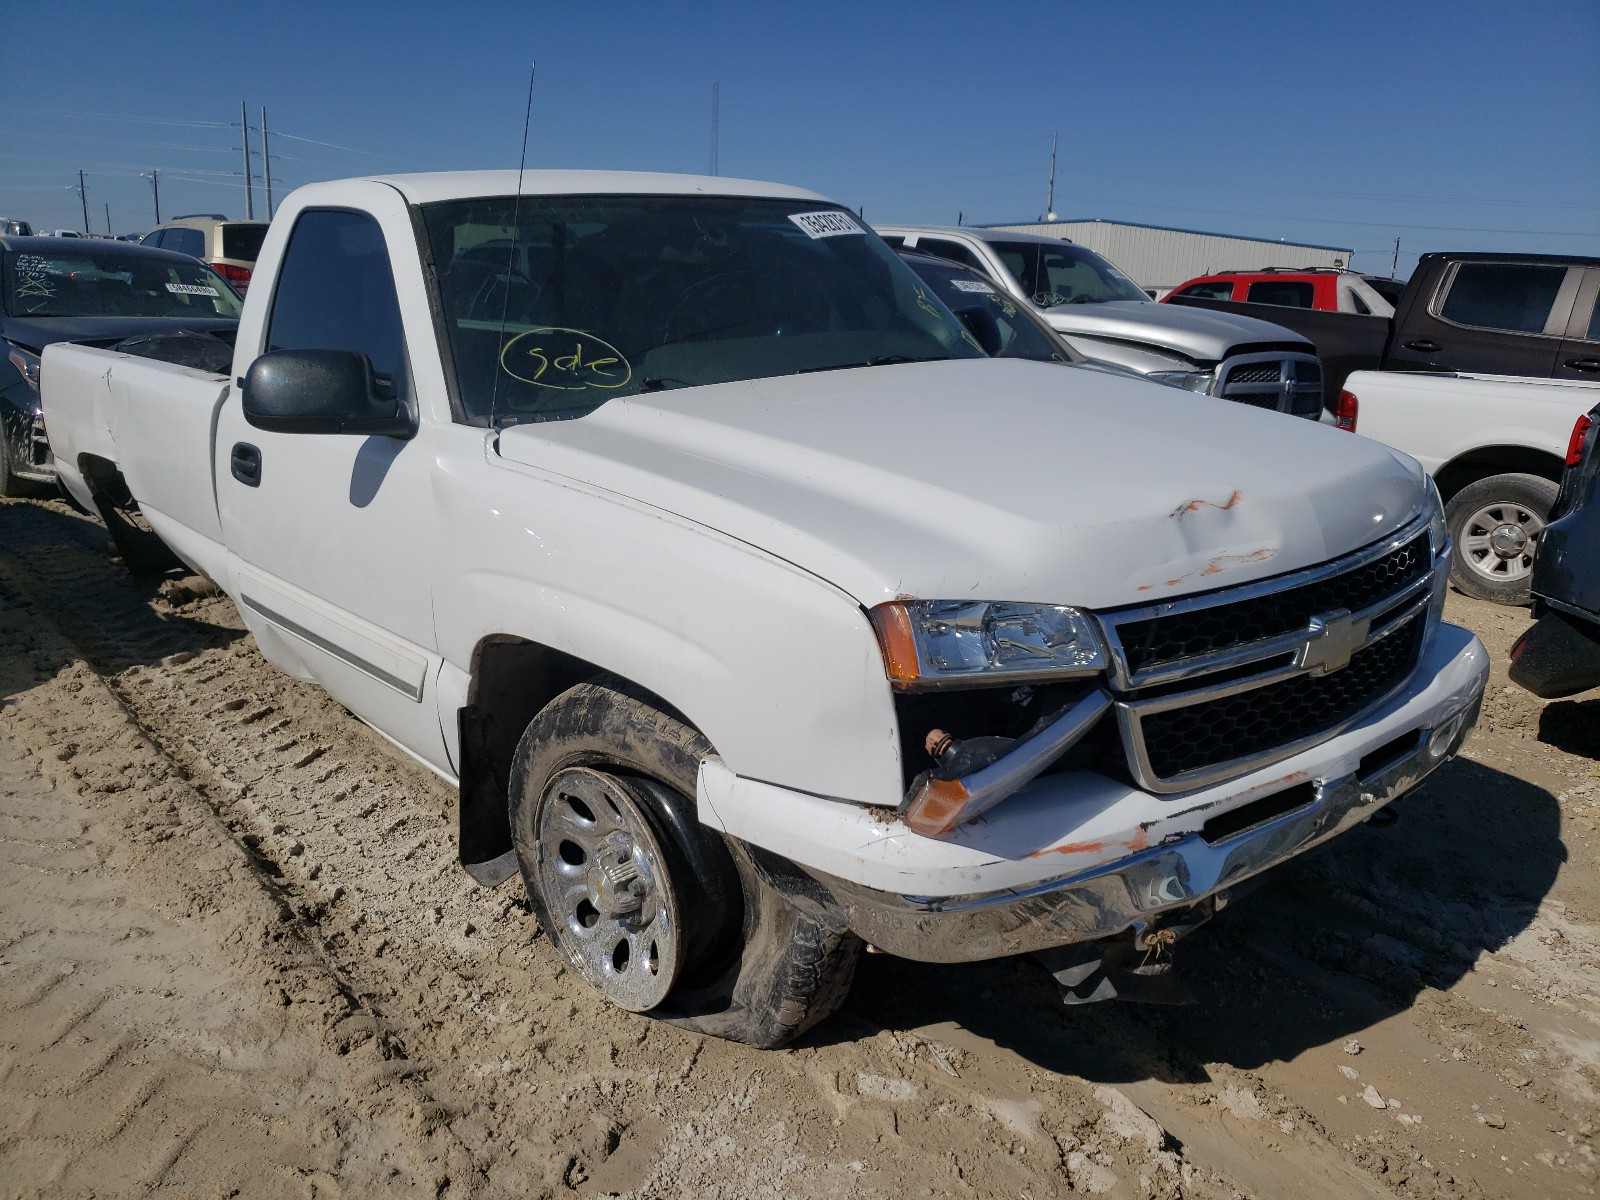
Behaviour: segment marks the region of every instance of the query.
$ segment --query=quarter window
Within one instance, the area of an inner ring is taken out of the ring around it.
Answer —
[[[985,264],[969,249],[960,243],[941,239],[924,237],[919,239],[917,247],[919,251],[976,268],[981,271],[987,271]]]
[[[269,321],[267,350],[312,349],[355,351],[367,356],[378,379],[387,382],[396,398],[406,395],[406,362],[402,320],[388,254],[379,225],[365,214],[333,210],[307,210],[295,223],[279,272]]]
[[[1250,302],[1271,305],[1304,308],[1314,308],[1314,284],[1305,281],[1271,280],[1249,284],[1247,298]]]
[[[1231,281],[1212,281],[1192,285],[1179,291],[1177,296],[1212,300],[1231,301],[1235,284]]]
[[[1468,263],[1458,267],[1440,311],[1440,317],[1458,324],[1514,332],[1539,333],[1544,331],[1556,296],[1565,278],[1567,269],[1563,266],[1503,263]]]
[[[165,231],[161,244],[161,248],[198,258],[205,257],[205,236],[200,230],[185,228],[172,228]]]

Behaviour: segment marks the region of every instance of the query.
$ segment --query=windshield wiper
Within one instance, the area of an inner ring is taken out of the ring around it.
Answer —
[[[946,355],[912,356],[902,355],[882,355],[862,361],[803,368],[796,373],[810,373],[875,366],[894,365],[934,361],[948,361],[952,356]]]

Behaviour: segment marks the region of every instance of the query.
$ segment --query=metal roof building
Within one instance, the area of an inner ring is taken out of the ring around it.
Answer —
[[[1256,270],[1266,267],[1347,267],[1353,250],[1345,248],[1248,238],[1093,218],[1021,223],[998,223],[978,227],[1067,239],[1084,246],[1110,260],[1142,288],[1166,290],[1198,275],[1227,270]]]

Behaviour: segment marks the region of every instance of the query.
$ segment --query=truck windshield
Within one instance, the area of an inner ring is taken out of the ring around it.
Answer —
[[[475,198],[423,207],[461,403],[467,421],[538,420],[582,416],[615,396],[845,367],[983,356],[962,324],[880,239],[845,210],[794,200],[698,196],[622,195]]]
[[[1110,263],[1095,253],[1077,245],[1018,241],[989,243],[993,250],[1035,303],[1046,308],[1064,304],[1080,304],[1120,301],[1150,302],[1150,298],[1130,279]]]
[[[241,302],[235,292],[206,265],[192,260],[138,249],[117,243],[80,239],[48,252],[25,251],[6,254],[3,269],[3,301],[6,314],[17,317],[239,317]]]

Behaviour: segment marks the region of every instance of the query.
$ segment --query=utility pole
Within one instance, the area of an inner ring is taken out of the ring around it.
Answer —
[[[1054,221],[1056,217],[1053,201],[1056,169],[1058,134],[1053,134],[1049,181],[1047,196],[1047,201],[1045,217],[1046,221]]]
[[[266,215],[269,221],[273,214],[272,180],[270,164],[270,156],[268,138],[267,111],[263,105],[261,121],[261,147],[267,211]]]
[[[1396,278],[1397,276],[1398,257],[1400,249],[1400,237],[1395,238],[1395,246],[1391,272],[1391,279]]]
[[[86,236],[90,233],[90,229],[86,195],[86,186],[84,180],[84,173],[81,169],[78,173],[79,179],[78,190],[82,203],[84,226],[84,232]]]
[[[158,182],[159,170],[153,168],[149,173],[141,173],[141,177],[149,178],[152,185],[154,200],[155,224],[159,226],[161,222],[159,206],[159,191]]]
[[[241,101],[241,136],[243,151],[245,185],[246,191],[246,219],[254,220],[253,205],[253,189],[249,147],[248,142],[248,127],[245,101]]]
[[[711,127],[711,140],[709,161],[710,173],[713,177],[719,174],[719,119],[720,97],[720,82],[713,83],[712,96]]]

